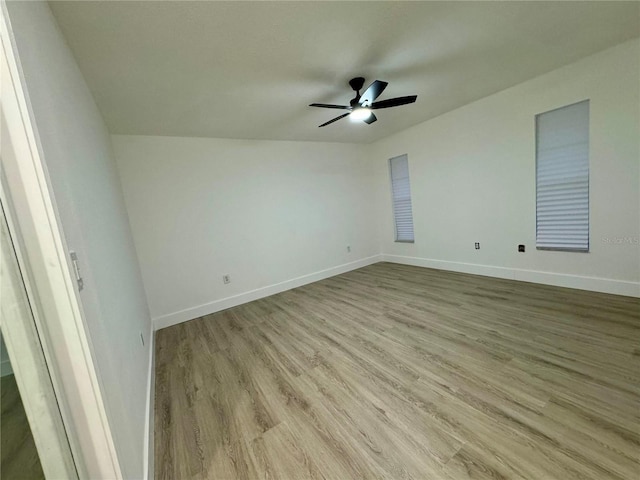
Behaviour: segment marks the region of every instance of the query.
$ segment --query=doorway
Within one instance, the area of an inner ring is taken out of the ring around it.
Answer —
[[[0,201],[0,355],[2,370],[0,380],[0,438],[1,444],[0,475],[4,480],[56,478],[78,478],[67,436],[52,383],[31,304],[28,297],[25,279],[17,255],[17,232],[11,230],[6,200]]]

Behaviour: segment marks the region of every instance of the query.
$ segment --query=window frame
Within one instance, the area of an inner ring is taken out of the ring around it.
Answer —
[[[408,154],[401,154],[388,159],[388,163],[389,181],[391,197],[391,206],[394,228],[394,242],[398,243],[415,244],[415,226],[413,212],[413,198],[411,194],[411,178],[409,170],[408,158]],[[393,184],[393,175],[392,162],[397,159],[404,158],[406,158],[407,166],[409,189],[409,199],[411,203],[411,222],[413,238],[411,239],[399,239],[397,221],[395,209],[395,198]]]
[[[535,193],[535,232],[536,250],[581,253],[589,253],[591,245],[591,198],[590,194],[591,174],[591,102],[589,98],[584,99],[539,113],[534,116],[535,172],[534,171]],[[539,142],[539,120],[541,116],[547,114],[575,106],[583,103],[587,104],[588,117],[587,120],[587,183],[587,248],[538,246],[538,230],[539,226],[538,219],[539,210],[538,201],[538,194]]]

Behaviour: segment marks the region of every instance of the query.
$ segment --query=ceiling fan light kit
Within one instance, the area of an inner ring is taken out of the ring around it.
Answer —
[[[351,100],[349,106],[341,105],[312,103],[308,106],[314,107],[347,110],[347,112],[324,123],[318,127],[323,127],[349,116],[353,122],[362,121],[368,124],[375,122],[377,118],[371,110],[393,107],[413,103],[417,100],[417,95],[398,97],[377,102],[375,101],[381,94],[387,86],[387,82],[376,80],[366,89],[362,95],[360,93],[365,81],[364,77],[355,77],[349,81],[349,85],[356,92],[356,96]]]
[[[364,120],[368,118],[372,115],[372,113],[370,109],[365,107],[359,107],[361,108],[356,108],[351,112],[349,116],[350,120],[355,121],[360,121]]]

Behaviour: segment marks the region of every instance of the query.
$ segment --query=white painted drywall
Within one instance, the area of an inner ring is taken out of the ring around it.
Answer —
[[[412,264],[628,294],[639,295],[640,265],[640,41],[636,39],[480,100],[367,146],[368,156],[375,165],[378,230],[385,259]],[[590,98],[590,253],[535,251],[535,139],[534,116],[539,113]],[[406,152],[409,158],[416,244],[394,243],[388,163],[388,159]],[[526,244],[526,253],[517,253],[517,244]],[[480,242],[481,250],[474,250],[474,242]]]
[[[124,478],[143,478],[144,448],[149,366],[151,323],[116,167],[112,156],[110,138],[89,90],[58,28],[46,2],[8,2],[8,9],[45,162],[49,173],[61,224],[68,248],[77,252],[85,287],[80,294],[94,358]],[[140,332],[147,337],[146,346],[141,345]]]
[[[361,260],[378,253],[379,247],[374,231],[371,162],[362,156],[359,145],[303,142],[233,140],[171,137],[123,136],[116,135],[112,138],[152,316],[159,321],[161,326],[199,316],[232,304],[223,300],[304,276]],[[223,284],[222,274],[231,274],[231,284]]]
[[[627,43],[499,93],[367,146],[303,142],[252,141],[174,137],[112,136],[151,311],[157,328],[190,319],[337,272],[334,268],[382,255],[385,260],[637,296],[640,264],[637,241],[639,225],[638,41]],[[591,251],[587,254],[535,251],[535,114],[587,98],[591,100]],[[394,243],[387,158],[409,153],[416,233],[416,244]],[[607,243],[604,239],[629,238],[637,244]],[[231,285],[222,284],[222,274],[231,274]],[[519,242],[528,246],[525,254],[516,253]],[[480,251],[472,248],[475,241],[482,243]],[[346,253],[346,244],[352,245],[352,254]]]

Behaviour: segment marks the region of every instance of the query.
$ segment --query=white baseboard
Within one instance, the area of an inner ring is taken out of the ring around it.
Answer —
[[[197,318],[311,283],[382,261],[464,273],[522,281],[634,297],[640,297],[640,283],[592,277],[493,266],[395,255],[382,254],[369,257],[278,283],[169,314],[153,318],[153,323],[156,330]]]
[[[7,358],[6,360],[2,360],[0,363],[0,376],[4,377],[5,376],[13,374],[13,370],[10,362]]]
[[[382,261],[401,264],[480,275],[549,285],[635,297],[640,297],[640,283],[636,282],[623,281],[593,277],[528,270],[467,263],[446,261],[416,257],[382,254]]]
[[[353,270],[376,263],[381,261],[381,255],[375,255],[358,260],[316,272],[233,296],[221,299],[173,313],[154,318],[153,323],[156,330],[197,318],[272,295]]]
[[[156,477],[154,467],[155,463],[154,456],[154,426],[155,422],[154,418],[155,406],[155,331],[152,327],[149,337],[150,349],[149,367],[147,391],[146,424],[143,455],[144,467],[144,480],[152,480]]]

